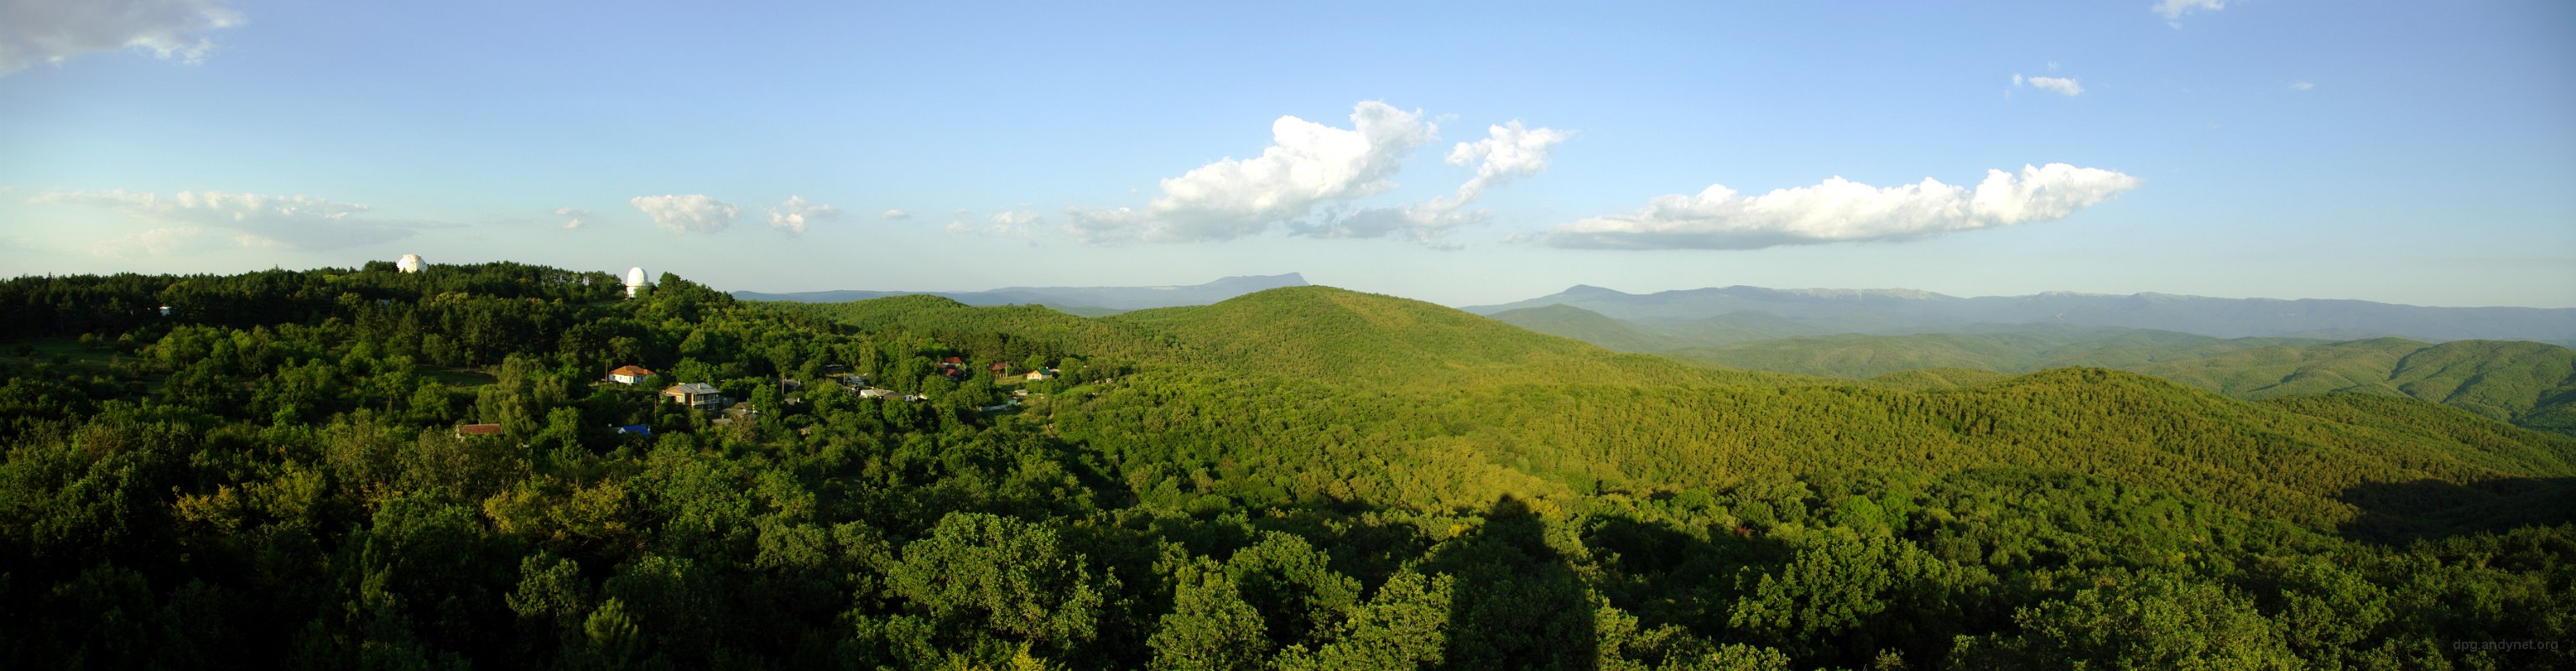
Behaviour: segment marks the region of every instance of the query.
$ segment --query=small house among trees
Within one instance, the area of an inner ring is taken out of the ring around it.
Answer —
[[[655,375],[654,371],[633,365],[626,365],[610,371],[607,377],[610,381],[625,384],[638,384]]]
[[[455,427],[454,435],[459,438],[470,436],[500,436],[506,433],[502,425],[495,423],[482,423],[478,424],[460,424]]]
[[[706,383],[692,382],[674,385],[662,391],[662,395],[677,403],[700,409],[710,409],[723,407],[728,404],[728,399],[715,387]]]

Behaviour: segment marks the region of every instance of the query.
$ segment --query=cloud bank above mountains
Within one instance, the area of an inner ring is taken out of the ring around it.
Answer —
[[[1548,229],[1537,238],[1550,247],[1596,249],[1755,249],[1784,245],[1912,239],[1960,231],[2057,220],[2113,198],[2139,185],[2139,178],[2108,170],[2055,163],[2023,167],[2018,174],[1993,169],[1972,189],[1927,178],[1920,183],[1880,188],[1835,177],[1813,186],[1780,189],[1748,197],[1723,185],[1713,185],[1695,195],[1665,195],[1632,213],[1590,218]]]

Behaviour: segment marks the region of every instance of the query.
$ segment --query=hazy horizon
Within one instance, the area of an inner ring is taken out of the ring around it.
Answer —
[[[0,275],[349,267],[417,252],[437,264],[504,260],[615,273],[636,265],[736,291],[972,291],[1003,287],[1193,285],[1221,277],[1301,272],[1309,282],[1460,306],[1516,302],[1587,283],[1633,293],[1729,286],[1912,289],[1964,297],[2052,292],[2339,299],[2430,306],[2576,307],[2576,139],[2576,6],[2546,2],[2351,7],[2191,0],[2058,6],[1651,5],[1551,14],[1552,8],[1323,7],[704,8],[670,4],[520,7],[505,19],[442,6],[312,6],[221,0],[0,5]]]

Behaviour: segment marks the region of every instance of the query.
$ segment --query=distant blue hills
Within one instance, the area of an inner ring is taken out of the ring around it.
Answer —
[[[1009,287],[983,291],[891,291],[843,290],[787,293],[732,292],[738,299],[826,303],[862,300],[892,296],[922,294],[942,296],[972,306],[1039,304],[1072,314],[1088,316],[1152,308],[1212,304],[1249,293],[1276,288],[1310,285],[1301,274],[1295,272],[1277,275],[1228,277],[1199,285],[1126,287]]]
[[[2576,309],[2512,307],[2426,307],[2353,300],[2301,299],[2232,299],[2150,293],[2115,295],[2052,292],[2031,295],[1965,298],[1905,289],[1774,289],[1738,286],[1634,294],[1580,284],[1557,294],[1507,304],[1464,307],[1466,311],[1512,320],[1512,311],[1551,306],[1573,307],[1668,334],[1680,334],[1689,344],[1842,333],[1883,334],[1963,332],[2033,324],[2158,329],[2222,338],[2283,337],[2342,339],[2396,337],[2433,342],[2474,339],[2521,340],[2576,345]]]
[[[2050,292],[2020,296],[1960,297],[1909,289],[1781,289],[1735,286],[1633,294],[1595,286],[1577,285],[1556,294],[1509,303],[1460,308],[1528,327],[1539,321],[1560,324],[1550,332],[1574,329],[1600,332],[1586,340],[1618,340],[1632,329],[1638,342],[1618,349],[1640,351],[1814,335],[1994,332],[2029,326],[2153,329],[2221,338],[2277,337],[2343,340],[2392,336],[2434,343],[2473,339],[2522,340],[2576,346],[2576,308],[2482,307],[2428,307],[2339,299],[2234,299],[2152,293],[2121,295]],[[786,293],[734,292],[741,299],[822,303],[922,294],[941,296],[972,306],[1036,304],[1087,317],[1142,309],[1212,304],[1263,290],[1311,285],[1300,273],[1227,277],[1198,285],[1107,287],[1009,287],[980,291],[842,290]],[[1579,308],[1583,314],[1534,310]]]

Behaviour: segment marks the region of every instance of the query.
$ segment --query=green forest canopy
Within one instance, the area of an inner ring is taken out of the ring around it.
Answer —
[[[1548,669],[2532,667],[2570,664],[2565,649],[2494,649],[2487,641],[2576,641],[2576,440],[2402,394],[2274,394],[2253,402],[2107,368],[2057,368],[2013,377],[1937,371],[1879,383],[1738,371],[1602,350],[1429,304],[1322,287],[1274,289],[1211,305],[1082,318],[1030,306],[977,308],[923,295],[824,305],[749,304],[669,274],[643,299],[624,300],[614,277],[511,264],[437,266],[417,275],[370,267],[203,276],[27,277],[0,283],[0,446],[0,660],[12,668],[125,667]],[[2440,360],[2496,379],[2531,370],[2547,353],[2469,347]],[[742,406],[708,411],[661,402],[654,392],[672,382],[709,382]],[[621,364],[660,372],[652,386],[602,381]],[[499,424],[502,436],[462,435],[461,423]]]

